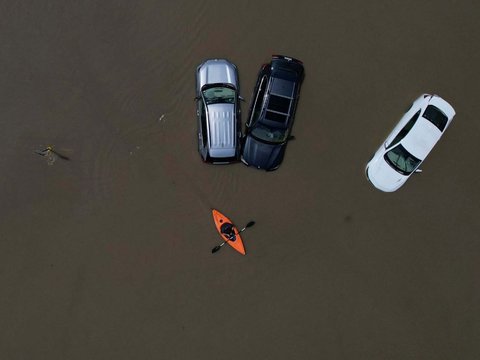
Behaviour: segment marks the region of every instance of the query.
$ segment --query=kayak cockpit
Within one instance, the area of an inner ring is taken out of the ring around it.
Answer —
[[[222,234],[230,241],[235,241],[236,239],[236,235],[233,224],[229,223],[223,223],[220,228]]]

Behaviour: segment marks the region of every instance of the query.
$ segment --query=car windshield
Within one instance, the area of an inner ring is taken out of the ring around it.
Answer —
[[[400,173],[404,175],[409,175],[417,168],[421,161],[408,152],[401,144],[400,144],[395,147],[387,152],[384,157],[387,163],[395,170]]]
[[[285,141],[287,137],[287,133],[286,129],[274,128],[270,128],[262,124],[257,123],[253,129],[252,128],[251,134],[256,138],[262,141],[270,143],[281,143]]]
[[[207,88],[202,91],[204,99],[207,105],[219,103],[235,103],[235,90],[229,87],[223,86],[216,86]]]

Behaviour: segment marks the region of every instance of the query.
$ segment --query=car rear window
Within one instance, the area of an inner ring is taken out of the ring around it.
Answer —
[[[425,118],[435,125],[442,133],[445,128],[448,121],[448,119],[446,115],[441,112],[438,108],[432,105],[428,105],[423,115],[424,119]]]

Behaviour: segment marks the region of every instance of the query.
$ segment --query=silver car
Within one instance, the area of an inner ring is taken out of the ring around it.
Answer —
[[[239,140],[241,136],[239,96],[239,87],[237,67],[226,59],[210,59],[198,66],[196,73],[196,109],[198,128],[198,149],[203,161],[216,164],[226,164],[239,160]]]

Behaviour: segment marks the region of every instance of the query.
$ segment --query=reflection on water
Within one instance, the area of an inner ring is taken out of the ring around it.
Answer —
[[[51,166],[52,165],[54,164],[56,160],[56,156],[53,152],[49,150],[47,153],[46,157],[47,159],[47,165]]]

